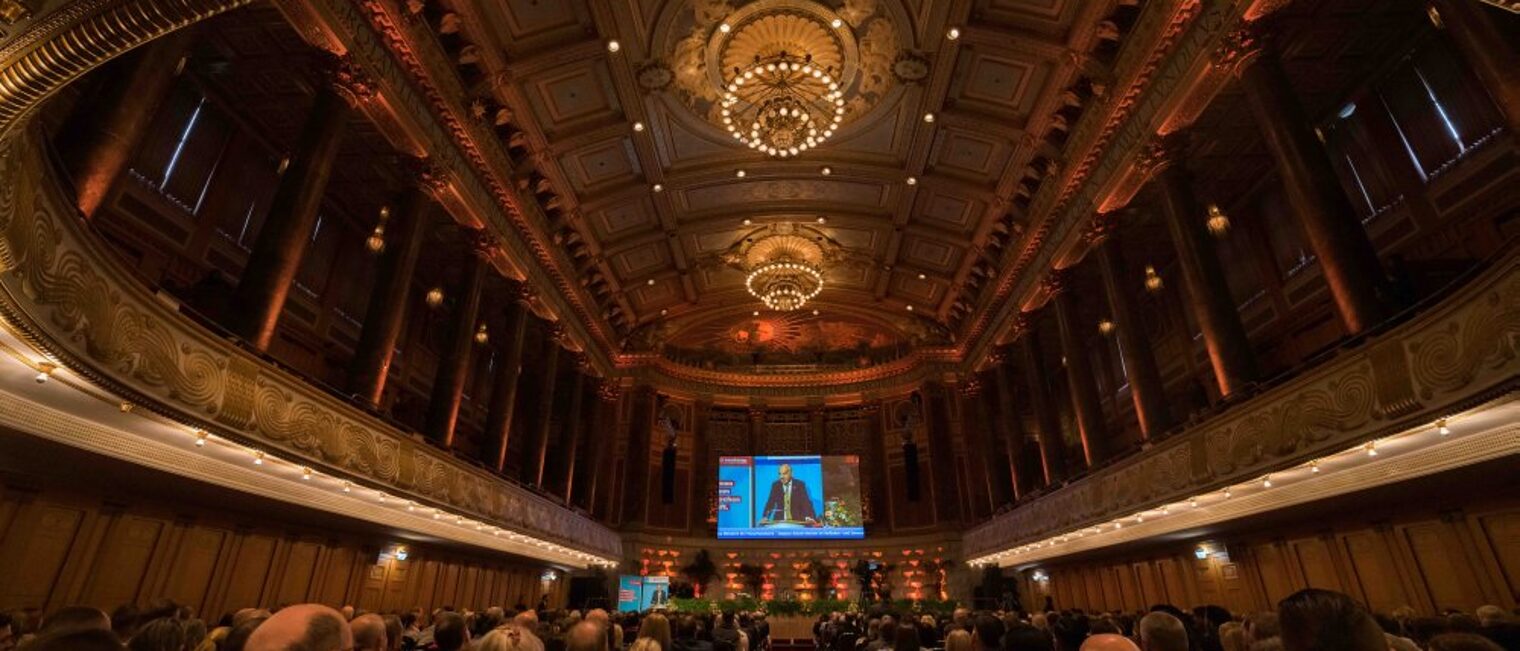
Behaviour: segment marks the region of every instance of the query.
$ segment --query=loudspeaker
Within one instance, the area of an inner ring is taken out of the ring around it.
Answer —
[[[675,479],[676,445],[667,445],[663,451],[661,459],[661,496],[662,504],[668,505],[673,504],[675,491]]]
[[[903,454],[905,470],[906,492],[908,501],[915,502],[920,499],[920,485],[918,451],[916,442],[908,441],[903,444]]]

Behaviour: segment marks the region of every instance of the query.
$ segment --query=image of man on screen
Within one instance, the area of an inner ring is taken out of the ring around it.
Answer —
[[[792,477],[792,467],[788,464],[782,464],[778,471],[778,478],[772,482],[768,498],[761,513],[760,525],[765,525],[777,523],[805,523],[810,525],[816,523],[817,517],[806,484]]]

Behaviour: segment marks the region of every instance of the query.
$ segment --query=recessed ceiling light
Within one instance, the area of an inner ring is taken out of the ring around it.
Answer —
[[[828,223],[827,222],[827,218],[824,216],[819,216],[817,219],[817,223],[822,224]]]
[[[655,279],[652,278],[647,280],[647,285],[654,286],[656,283]]]
[[[752,220],[748,218],[746,218],[742,220],[742,224],[746,226],[749,226],[753,224]]]
[[[661,317],[668,314],[668,309],[661,309],[660,313]]]
[[[946,35],[948,39],[953,41],[958,39],[962,35],[958,27],[950,27],[947,32]]]
[[[725,34],[731,32],[732,26],[726,22],[721,24],[720,24],[718,28],[720,32],[725,33]]]
[[[758,310],[752,312],[752,315],[756,317],[760,316],[760,312]]]
[[[812,314],[817,317],[820,313],[819,309],[814,309],[813,311],[812,309]]]
[[[924,122],[929,123],[933,123],[935,120],[935,114],[931,112],[927,112],[923,117]]]
[[[635,132],[641,132],[645,130],[645,125],[641,121],[637,121],[633,123],[632,127]]]
[[[906,306],[906,310],[910,312],[914,310],[913,304],[912,306],[911,304]]]
[[[662,184],[656,183],[652,187],[653,192],[657,193],[662,192],[664,188]]]
[[[834,18],[831,22],[831,26],[836,29],[842,27],[843,23],[842,19],[838,18]]]
[[[610,53],[615,53],[619,52],[621,48],[620,43],[616,40],[609,40],[606,45],[607,49]]]
[[[918,277],[919,280],[924,280],[928,277],[923,273],[919,273],[917,277]]]
[[[916,177],[910,176],[906,178],[905,183],[910,186],[916,185],[918,181]]]
[[[825,176],[828,176],[832,174],[832,168],[825,166],[820,169],[820,173]]]
[[[736,171],[735,176],[738,178],[744,178],[746,175],[746,171],[742,169]]]

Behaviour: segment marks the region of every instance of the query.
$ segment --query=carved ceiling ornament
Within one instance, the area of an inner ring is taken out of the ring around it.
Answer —
[[[656,35],[653,51],[663,56],[638,70],[639,86],[650,92],[670,91],[693,114],[723,133],[726,140],[742,147],[724,121],[725,97],[733,88],[738,104],[729,101],[730,125],[746,125],[737,129],[741,138],[748,140],[748,121],[734,121],[747,101],[735,79],[753,72],[757,60],[766,74],[769,64],[780,64],[782,54],[808,71],[790,70],[792,75],[819,86],[826,100],[843,109],[836,126],[845,127],[882,105],[901,83],[925,79],[930,66],[924,57],[903,54],[904,44],[912,44],[900,6],[875,0],[848,0],[837,11],[816,0],[757,0],[739,7],[721,0],[693,0],[675,5],[666,16],[671,27]],[[813,114],[814,146],[833,133],[833,115]],[[804,126],[802,143],[806,144],[807,131]],[[825,75],[829,83],[816,84]],[[756,76],[745,79],[753,85]]]

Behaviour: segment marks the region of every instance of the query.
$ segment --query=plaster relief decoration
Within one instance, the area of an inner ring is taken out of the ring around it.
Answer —
[[[780,158],[795,156],[818,146],[877,107],[888,103],[900,81],[918,81],[928,73],[927,59],[903,50],[911,40],[901,7],[872,0],[848,0],[838,5],[810,0],[757,0],[749,3],[714,0],[692,0],[688,3],[673,3],[662,22],[672,26],[656,36],[653,50],[663,58],[639,68],[638,81],[647,92],[670,92],[695,115],[720,130],[730,142]]]

